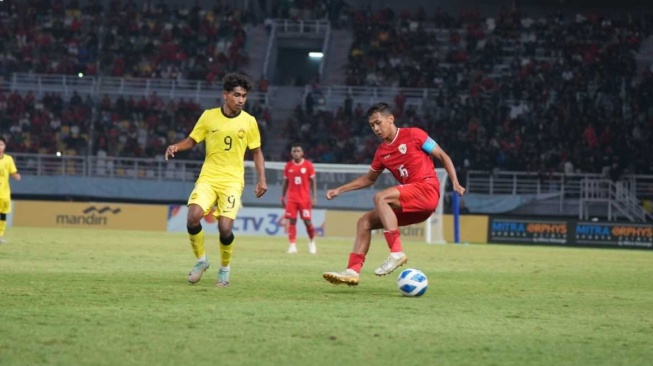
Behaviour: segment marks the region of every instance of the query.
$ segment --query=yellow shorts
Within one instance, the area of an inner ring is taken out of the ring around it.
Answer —
[[[0,213],[7,214],[11,212],[11,198],[9,197],[0,197]]]
[[[217,209],[213,213],[215,217],[223,216],[234,220],[241,205],[241,199],[243,188],[242,184],[238,183],[231,183],[216,185],[212,185],[206,182],[197,182],[193,191],[192,191],[188,201],[188,205],[192,204],[196,204],[202,208],[205,215],[209,214],[212,208],[217,205]]]

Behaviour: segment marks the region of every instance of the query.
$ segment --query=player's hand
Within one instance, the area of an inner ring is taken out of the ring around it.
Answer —
[[[326,196],[327,200],[330,200],[338,196],[339,195],[339,191],[336,189],[331,189],[333,190],[329,190],[326,192]]]
[[[167,147],[164,157],[167,162],[169,156],[174,158],[174,154],[178,151],[178,147],[175,145],[171,145]]]
[[[21,175],[19,173],[15,173],[13,176],[16,181],[20,181],[21,179]]]
[[[459,196],[462,196],[464,193],[466,189],[463,187],[458,183],[454,183],[453,186],[453,190],[458,193]]]
[[[259,198],[265,194],[267,192],[268,188],[266,183],[264,182],[258,182],[255,189],[255,194],[257,198]]]
[[[317,205],[317,197],[313,197],[312,200],[312,204],[313,206]]]

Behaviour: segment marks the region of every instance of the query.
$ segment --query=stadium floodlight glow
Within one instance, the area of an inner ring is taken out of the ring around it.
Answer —
[[[309,56],[310,58],[321,59],[323,57],[323,53],[321,52],[309,52]]]

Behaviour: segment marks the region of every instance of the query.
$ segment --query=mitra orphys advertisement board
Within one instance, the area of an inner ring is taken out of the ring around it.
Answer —
[[[572,220],[530,219],[490,217],[490,223],[488,229],[488,243],[513,244],[561,245],[568,246],[601,247],[642,249],[653,249],[653,225],[640,223],[609,222],[595,221],[588,222]]]
[[[569,244],[569,231],[568,222],[564,220],[529,219],[513,218],[502,218],[490,217],[490,222],[488,226],[488,242],[508,244],[514,243],[531,244],[547,244],[564,245]]]
[[[653,225],[626,223],[598,222],[575,222],[574,239],[576,245],[606,247],[604,246],[613,247],[653,249]]]

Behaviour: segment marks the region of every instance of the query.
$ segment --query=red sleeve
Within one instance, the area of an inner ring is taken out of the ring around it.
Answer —
[[[315,173],[314,164],[313,166],[312,162],[308,161],[308,163],[309,169],[308,167],[309,173],[309,177],[313,178],[317,174]]]
[[[419,150],[421,150],[424,143],[429,137],[427,133],[423,130],[419,128],[413,128],[411,129],[413,139],[416,140],[417,146]]]
[[[288,173],[289,167],[289,163],[286,163],[286,164],[284,168],[283,175],[284,179],[288,179]]]
[[[371,164],[371,166],[370,168],[375,171],[382,171],[386,168],[385,167],[381,162],[381,160],[379,157],[379,151],[377,148],[376,154],[375,152],[374,158]]]

